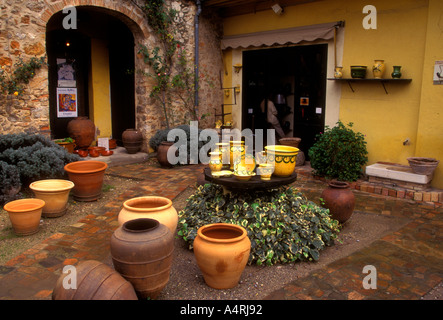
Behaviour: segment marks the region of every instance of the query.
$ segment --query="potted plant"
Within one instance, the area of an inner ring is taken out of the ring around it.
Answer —
[[[73,153],[76,146],[75,141],[75,140],[69,137],[67,138],[53,140],[55,143],[64,148],[70,153]]]

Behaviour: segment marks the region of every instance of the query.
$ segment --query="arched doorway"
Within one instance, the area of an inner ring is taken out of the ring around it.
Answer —
[[[49,96],[51,133],[54,138],[62,138],[68,136],[66,129],[67,123],[76,116],[87,116],[94,121],[97,128],[97,137],[111,137],[121,141],[122,132],[126,129],[135,127],[134,53],[134,35],[125,23],[118,16],[114,11],[91,6],[76,7],[77,21],[77,29],[64,29],[62,20],[67,16],[62,11],[55,13],[47,23],[46,32],[46,41],[49,69]],[[70,96],[68,103],[62,104],[62,97]]]

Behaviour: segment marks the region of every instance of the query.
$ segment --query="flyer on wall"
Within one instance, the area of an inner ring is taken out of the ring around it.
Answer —
[[[57,118],[70,117],[77,117],[78,113],[77,96],[77,88],[57,88]]]

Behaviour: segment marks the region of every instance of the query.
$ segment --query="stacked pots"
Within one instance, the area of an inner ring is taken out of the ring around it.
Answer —
[[[78,201],[96,201],[101,195],[104,176],[107,165],[105,162],[89,160],[91,161],[79,161],[70,163],[65,165],[64,169],[67,173],[70,180],[74,183],[73,194],[74,199]]]
[[[193,244],[195,257],[207,285],[216,289],[226,289],[235,287],[238,283],[249,258],[251,243],[248,237],[245,229],[237,225],[225,223],[216,223],[203,226],[198,229],[197,234]]]
[[[62,274],[57,281],[52,296],[52,300],[137,300],[137,296],[132,285],[113,269],[106,265],[98,261],[92,260],[87,260],[79,263],[75,268],[76,282],[75,288],[71,287],[73,279],[65,279],[72,276],[72,272]]]
[[[174,237],[170,230],[164,225],[153,219],[143,218],[127,221],[114,232],[111,238],[110,246],[112,259],[115,270],[131,283],[140,299],[155,299],[169,281],[170,271],[173,257],[174,243]]]
[[[123,144],[129,154],[134,154],[141,150],[143,139],[142,133],[136,129],[126,129],[122,134],[122,138]]]

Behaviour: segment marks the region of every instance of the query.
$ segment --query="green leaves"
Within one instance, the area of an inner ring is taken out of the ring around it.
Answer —
[[[251,243],[250,263],[271,265],[277,263],[286,263],[298,260],[318,260],[320,251],[326,246],[332,245],[340,230],[338,221],[331,219],[327,210],[306,199],[304,195],[294,188],[280,188],[266,192],[244,193],[230,192],[232,193],[224,195],[222,187],[210,184],[199,187],[195,194],[190,197],[186,206],[179,214],[179,228],[178,235],[188,242],[190,249],[196,236],[198,228],[206,224],[221,222],[227,222],[241,225],[247,230]]]

